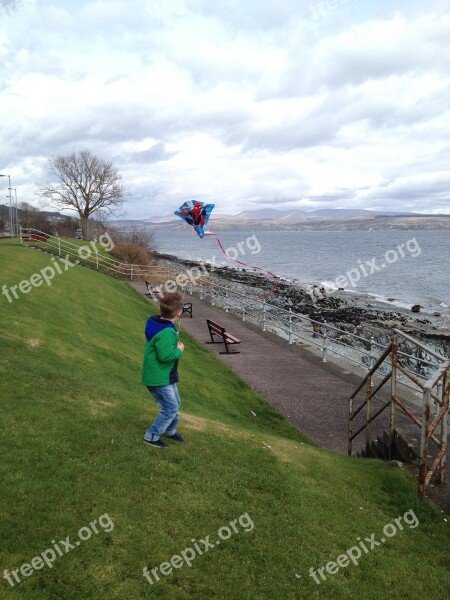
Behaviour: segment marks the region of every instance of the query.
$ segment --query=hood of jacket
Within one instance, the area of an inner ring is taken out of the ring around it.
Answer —
[[[151,341],[152,338],[163,330],[169,327],[177,331],[175,326],[172,322],[162,318],[158,315],[154,315],[148,318],[145,329],[145,334],[147,341]]]

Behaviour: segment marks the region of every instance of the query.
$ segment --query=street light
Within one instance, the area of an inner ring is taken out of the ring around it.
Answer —
[[[8,175],[4,174],[0,174],[0,177],[8,177],[9,183],[9,188],[8,186],[9,193],[9,197],[8,195],[10,201],[9,214],[9,223],[10,233],[13,237],[14,235],[13,214],[11,189],[12,191],[11,184],[11,179],[9,173]]]
[[[15,193],[15,201],[13,204],[13,213],[14,229],[15,235],[18,235],[19,233],[18,211],[17,193],[17,189],[15,188],[11,188]]]

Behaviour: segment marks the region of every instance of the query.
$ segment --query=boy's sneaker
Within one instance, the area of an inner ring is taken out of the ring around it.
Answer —
[[[146,440],[144,437],[144,443],[145,443],[152,446],[156,448],[168,448],[169,446],[170,445],[164,442],[164,441],[160,439],[156,440]]]
[[[173,435],[169,436],[170,435],[165,435],[165,437],[171,440],[179,442],[185,442],[185,438],[182,437],[180,433],[176,432]]]

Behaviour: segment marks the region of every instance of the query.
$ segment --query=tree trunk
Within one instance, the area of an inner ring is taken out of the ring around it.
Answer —
[[[83,239],[86,240],[88,240],[88,217],[83,216],[81,215],[80,217],[81,227],[83,235]]]

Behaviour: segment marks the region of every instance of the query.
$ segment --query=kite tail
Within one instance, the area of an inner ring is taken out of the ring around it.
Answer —
[[[268,275],[274,279],[280,279],[279,276],[270,271],[257,266],[248,265],[247,263],[231,258],[227,253],[218,237],[216,237],[217,242],[222,252],[228,260],[230,260],[238,264],[254,270]],[[266,292],[255,298],[251,298],[254,300],[258,300],[265,297],[269,296],[275,292],[280,284],[277,281],[270,290]]]

